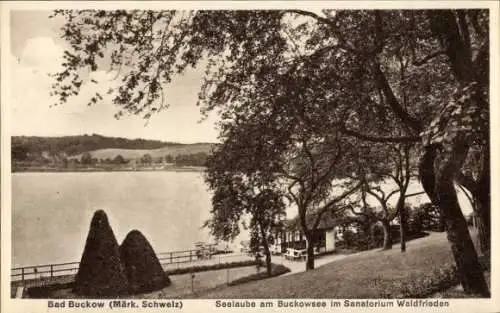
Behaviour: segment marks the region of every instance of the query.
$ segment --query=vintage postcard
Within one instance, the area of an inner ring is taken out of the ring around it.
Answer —
[[[499,182],[498,145],[499,4],[495,1],[301,2],[153,2],[113,1],[87,2],[7,2],[1,2],[1,298],[1,312],[141,311],[145,312],[258,311],[356,312],[366,310],[384,312],[500,312],[498,276],[498,193],[494,193]]]

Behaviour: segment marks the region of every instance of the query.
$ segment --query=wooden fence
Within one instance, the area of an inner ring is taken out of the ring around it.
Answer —
[[[11,282],[17,285],[30,286],[39,286],[49,284],[56,281],[61,282],[69,282],[73,281],[74,277],[78,270],[79,266],[79,262],[62,263],[39,265],[35,265],[11,268]],[[157,253],[160,264],[165,268],[174,265],[178,267],[182,264],[194,263],[198,261],[209,261],[204,263],[214,264],[224,262],[230,258],[241,255],[217,253],[213,247],[208,246],[201,249],[186,250]]]
[[[15,268],[11,269],[11,281],[20,281],[27,284],[33,284],[38,281],[40,283],[46,282],[58,277],[72,275],[76,274],[77,269],[78,271],[79,262],[70,262],[66,263],[50,264],[43,265],[39,265],[20,267]]]

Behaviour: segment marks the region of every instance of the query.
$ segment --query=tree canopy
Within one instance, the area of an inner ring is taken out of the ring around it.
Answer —
[[[330,143],[343,139],[342,147],[349,146],[349,137],[366,142],[410,144],[422,151],[419,172],[424,189],[444,215],[452,248],[465,290],[470,293],[489,294],[453,185],[456,176],[471,179],[465,170],[472,151],[480,151],[480,176],[471,180],[482,188],[474,188],[485,230],[489,230],[489,113],[488,92],[489,47],[488,10],[324,10],[322,14],[302,10],[196,11],[55,11],[67,19],[61,34],[72,46],[65,54],[62,72],[54,74],[53,93],[61,104],[79,91],[85,71],[95,71],[102,68],[102,57],[121,79],[120,87],[108,92],[120,109],[118,116],[126,112],[141,115],[146,118],[168,106],[168,97],[162,88],[190,67],[203,67],[205,72],[198,102],[204,112],[217,109],[221,114],[221,139],[226,141],[233,152],[246,153],[246,158],[228,160],[227,166],[239,161],[239,171],[256,172],[258,166],[270,173],[284,173],[283,164],[310,178],[318,178],[314,164],[324,169],[334,163],[336,154]],[[314,198],[318,202],[329,194],[328,188],[315,188]],[[248,138],[252,143],[239,148],[236,138]],[[96,103],[103,97],[97,93],[89,102]],[[330,156],[323,162],[313,154],[322,151],[319,156]]]

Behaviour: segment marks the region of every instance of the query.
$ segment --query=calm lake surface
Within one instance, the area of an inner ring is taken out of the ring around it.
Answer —
[[[210,194],[207,187],[203,181],[201,172],[93,172],[89,173],[12,173],[12,267],[41,264],[80,261],[92,216],[97,209],[103,209],[106,213],[119,245],[131,229],[138,229],[145,235],[157,253],[167,251],[193,249],[196,241],[211,242],[208,231],[200,228],[205,220],[209,218],[210,204]]]

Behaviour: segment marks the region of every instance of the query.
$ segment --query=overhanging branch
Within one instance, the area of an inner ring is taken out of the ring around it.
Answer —
[[[417,136],[410,136],[388,137],[381,137],[363,134],[359,132],[352,130],[343,127],[341,130],[342,133],[349,136],[355,137],[362,140],[371,142],[388,143],[409,143],[418,142],[421,138]]]
[[[382,71],[379,64],[376,60],[373,65],[375,77],[379,87],[385,95],[387,102],[397,117],[406,125],[415,131],[419,133],[422,128],[421,121],[411,116],[401,105],[397,99],[385,75]]]
[[[339,196],[333,199],[327,203],[323,206],[322,210],[326,210],[331,206],[341,201],[348,196],[358,189],[360,188],[363,183],[361,182],[359,183],[351,189],[343,193]]]
[[[428,55],[422,59],[420,60],[413,60],[412,63],[413,66],[417,66],[418,67],[423,65],[432,59],[438,56],[446,54],[445,53],[445,51],[441,50],[439,51],[437,51]]]
[[[412,194],[405,195],[405,198],[407,198],[420,195],[425,194],[427,193],[425,191],[421,191],[421,192],[412,193]]]
[[[329,18],[322,17],[317,14],[313,12],[303,10],[293,9],[291,10],[285,10],[284,13],[291,13],[310,17],[323,24],[329,25],[331,27],[336,27],[336,25],[335,20],[327,19]]]

